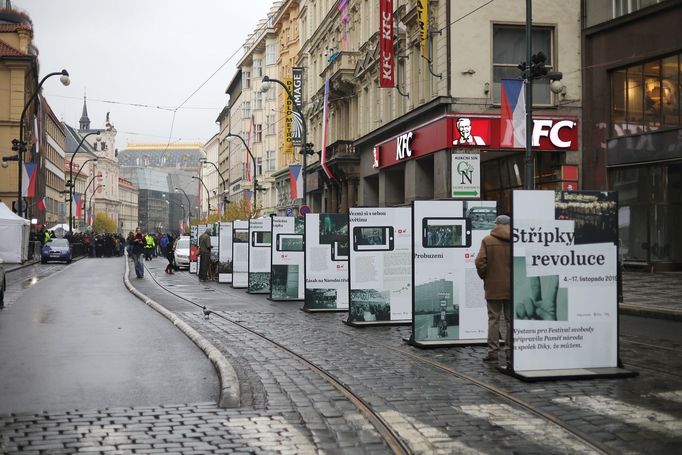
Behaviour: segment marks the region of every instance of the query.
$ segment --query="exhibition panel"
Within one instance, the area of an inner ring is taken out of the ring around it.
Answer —
[[[271,245],[272,241],[271,218],[250,219],[249,223],[248,244],[248,293],[270,293],[271,263]]]
[[[190,226],[190,261],[189,272],[194,274],[198,274],[198,239],[199,235],[198,226]]]
[[[231,222],[221,222],[219,225],[219,253],[218,276],[218,281],[221,283],[231,283],[233,270],[232,250],[233,226]]]
[[[248,240],[249,236],[249,222],[237,220],[233,222],[232,249],[233,270],[232,277],[232,288],[246,288],[248,285],[249,244]]]
[[[303,300],[304,296],[304,223],[303,218],[295,217],[282,217],[274,216],[272,220],[271,267],[270,296],[271,300]]]

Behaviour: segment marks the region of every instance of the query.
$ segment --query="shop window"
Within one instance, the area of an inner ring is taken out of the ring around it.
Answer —
[[[508,25],[494,25],[493,30],[493,103],[500,103],[501,78],[521,78],[522,74],[517,65],[526,60],[526,48],[525,27]],[[554,61],[553,36],[553,27],[533,27],[532,36],[532,45],[533,55],[542,52],[546,57],[546,67],[552,72]],[[549,80],[544,78],[533,81],[533,105],[551,105],[551,93],[549,89]]]
[[[660,93],[654,95],[659,95],[662,109],[662,116],[661,127],[675,127],[680,125],[680,92],[679,88],[682,87],[682,57],[678,55],[663,59],[661,68],[662,72]]]

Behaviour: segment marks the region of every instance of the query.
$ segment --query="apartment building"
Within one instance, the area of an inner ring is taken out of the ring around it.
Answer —
[[[30,211],[32,218],[36,218],[39,224],[50,226],[67,222],[68,218],[65,201],[65,174],[64,170],[66,133],[61,122],[54,113],[45,99],[40,95],[39,124],[41,137],[37,142],[37,152],[40,157],[35,193],[35,207]]]

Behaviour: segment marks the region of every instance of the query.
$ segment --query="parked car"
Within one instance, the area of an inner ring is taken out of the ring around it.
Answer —
[[[183,268],[189,269],[190,259],[189,260],[190,248],[190,236],[181,236],[176,240],[174,254],[174,265],[176,269]]]
[[[6,278],[5,271],[2,265],[2,259],[0,259],[0,308],[4,306],[4,295],[6,288]]]
[[[49,261],[63,261],[68,264],[72,262],[72,254],[70,245],[68,239],[58,238],[51,238],[43,247],[41,253],[41,261],[43,264]]]

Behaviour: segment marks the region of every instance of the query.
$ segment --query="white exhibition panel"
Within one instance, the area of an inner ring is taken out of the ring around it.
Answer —
[[[496,215],[496,201],[464,201],[446,200],[442,201],[415,201],[413,206],[414,230],[413,242],[414,252],[414,288],[413,341],[432,344],[457,340],[478,340],[487,338],[487,309],[482,281],[476,273],[475,259],[483,239],[494,226]]]
[[[349,243],[348,216],[340,214],[309,214],[305,215],[305,297],[304,310],[316,311],[333,310],[347,310],[349,306],[349,278],[348,273]]]
[[[304,229],[303,218],[297,217],[286,217],[274,216],[272,220],[271,273],[270,287],[272,300],[303,300],[304,296]]]
[[[248,239],[249,235],[249,221],[233,221],[233,244],[232,255],[233,263],[232,286],[235,288],[244,288],[248,287],[248,273],[249,243]]]
[[[617,193],[533,191],[514,191],[512,224],[514,331],[513,367],[515,371],[552,370],[617,367],[617,240]]]
[[[249,221],[249,239],[248,246],[249,250],[248,261],[248,292],[253,293],[270,293],[271,264],[271,248],[272,236],[271,217],[265,218],[253,219]]]
[[[350,280],[349,313],[348,324],[375,324],[395,322],[410,322],[412,318],[412,220],[410,207],[392,207],[388,208],[349,208],[350,260]]]
[[[218,283],[232,283],[232,270],[233,272],[232,250],[233,226],[231,222],[221,222],[219,225],[219,254],[218,277]]]
[[[198,257],[198,245],[199,227],[195,225],[190,227],[190,250],[194,249]],[[197,260],[190,260],[189,272],[194,274],[198,274],[198,264]],[[192,256],[190,252],[190,259]]]

